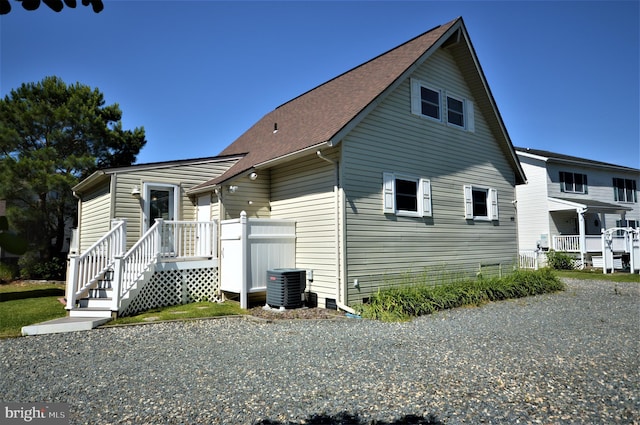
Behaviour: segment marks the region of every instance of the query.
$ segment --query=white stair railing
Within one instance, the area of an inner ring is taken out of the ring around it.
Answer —
[[[67,299],[66,309],[70,310],[74,308],[77,300],[83,296],[88,290],[93,285],[108,271],[113,268],[116,258],[122,255],[125,249],[126,237],[126,219],[112,221],[112,229],[84,252],[82,254],[69,257],[69,266],[66,291]]]
[[[160,252],[160,229],[162,225],[162,220],[158,219],[136,243],[123,255],[115,259],[114,270],[114,294],[112,311],[119,311],[121,306],[121,301],[132,289],[137,282],[150,267],[157,262]]]

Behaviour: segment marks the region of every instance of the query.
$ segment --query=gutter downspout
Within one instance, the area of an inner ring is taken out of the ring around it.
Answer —
[[[315,153],[319,158],[333,165],[334,169],[334,219],[336,255],[335,263],[336,273],[336,278],[338,285],[338,298],[336,302],[337,307],[354,315],[355,311],[343,303],[345,299],[344,288],[342,283],[341,274],[340,239],[340,205],[339,182],[339,165],[338,161],[330,159],[324,156],[320,150]]]

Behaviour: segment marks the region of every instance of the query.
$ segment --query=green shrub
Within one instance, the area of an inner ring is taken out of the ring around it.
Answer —
[[[556,270],[570,270],[574,269],[574,261],[572,257],[566,253],[552,250],[550,250],[547,255],[548,266]]]
[[[18,276],[18,268],[16,264],[11,264],[3,262],[0,262],[0,282],[9,282],[15,280]]]
[[[20,268],[20,277],[24,279],[60,280],[64,279],[66,268],[66,261],[60,258],[53,258],[48,261],[42,261],[37,255],[32,252],[28,252],[21,257],[18,263]]]
[[[368,303],[356,306],[357,311],[364,317],[386,321],[406,321],[418,316],[467,305],[481,305],[487,302],[535,295],[563,290],[565,285],[548,268],[535,271],[517,271],[505,277],[473,280],[469,279],[438,285],[420,285],[400,286],[381,289],[371,297]]]

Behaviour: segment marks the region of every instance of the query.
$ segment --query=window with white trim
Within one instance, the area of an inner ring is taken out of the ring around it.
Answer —
[[[614,200],[618,202],[637,202],[637,195],[636,182],[635,180],[618,178],[613,178],[614,196]]]
[[[386,214],[394,214],[400,216],[424,217],[432,215],[430,180],[408,175],[385,172],[383,175],[383,212]]]
[[[499,220],[498,208],[497,189],[468,185],[464,185],[465,213],[465,219],[476,220]]]
[[[415,79],[411,79],[411,112],[416,115],[435,120],[444,124],[463,129],[470,132],[475,132],[474,115],[474,106],[472,101],[432,86],[420,80]]]
[[[560,181],[560,188],[561,192],[572,193],[587,194],[587,175],[579,173],[567,172],[560,171],[559,175]]]

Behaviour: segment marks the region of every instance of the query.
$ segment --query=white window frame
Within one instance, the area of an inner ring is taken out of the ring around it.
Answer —
[[[586,194],[588,193],[588,184],[587,175],[584,173],[575,172],[559,171],[560,183],[560,191],[565,193]],[[576,190],[576,175],[580,175],[582,180],[582,191]],[[571,174],[573,188],[567,188],[566,175]]]
[[[498,194],[495,188],[473,185],[463,185],[465,205],[464,214],[465,219],[479,221],[499,221]],[[486,201],[487,215],[478,216],[474,214],[473,201],[473,190],[480,191],[485,191],[487,195]]]
[[[448,126],[470,132],[475,132],[474,104],[471,100],[453,93],[450,93],[445,90],[436,87],[418,79],[410,79],[411,89],[411,113],[422,118],[428,119]],[[439,117],[437,118],[422,114],[422,103],[421,88],[423,87],[439,94]],[[448,97],[462,102],[463,108],[463,127],[453,123],[449,123],[449,118]]]
[[[385,172],[383,175],[383,212],[386,214],[392,214],[397,216],[418,217],[432,217],[431,188],[430,180],[410,175],[390,172]],[[396,207],[396,180],[412,181],[416,183],[416,197],[417,211],[399,210]]]
[[[142,199],[143,203],[142,214],[143,221],[142,226],[143,234],[154,224],[150,222],[150,194],[151,190],[169,190],[173,192],[173,196],[169,201],[169,205],[172,211],[173,220],[180,220],[180,199],[181,193],[179,185],[159,182],[144,182],[143,185]]]
[[[614,200],[615,202],[628,203],[637,203],[637,189],[635,179],[621,178],[613,177]],[[620,199],[620,196],[618,196],[618,189],[623,189],[624,199]],[[622,186],[616,186],[616,181],[622,182]],[[630,187],[626,186],[629,182]],[[630,194],[631,199],[628,198]]]
[[[411,79],[411,107],[412,113],[421,117],[438,122],[442,122],[444,114],[443,113],[443,94],[441,90],[426,83],[420,80],[415,79]],[[429,115],[424,115],[422,112],[422,101],[421,88],[424,88],[436,92],[438,95],[438,111],[439,113],[437,118]]]

